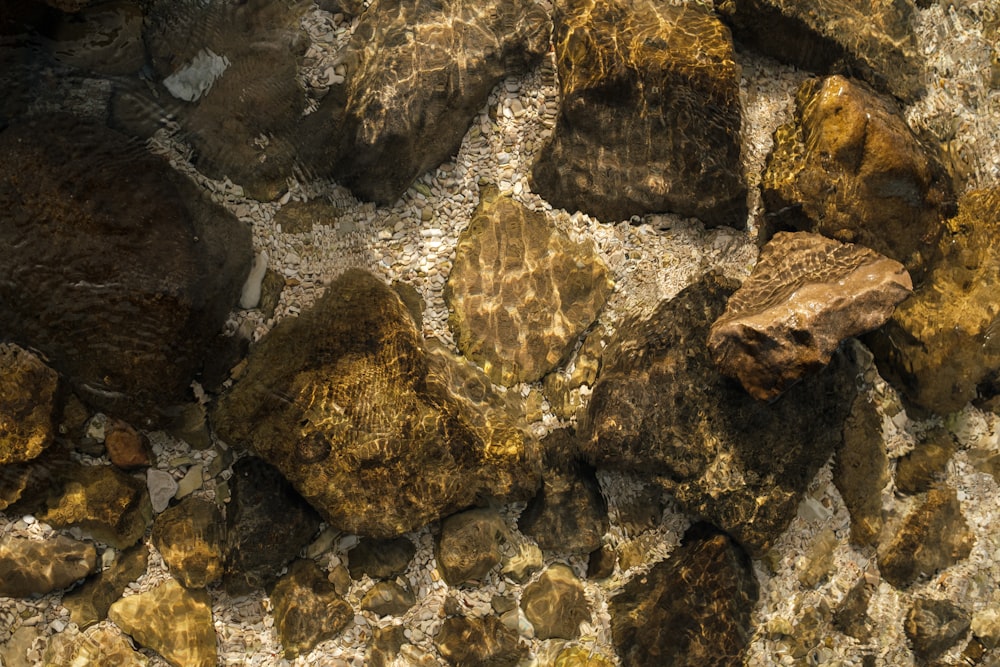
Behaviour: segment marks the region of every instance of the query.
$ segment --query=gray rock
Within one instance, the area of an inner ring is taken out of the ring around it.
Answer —
[[[147,470],[146,475],[146,481],[152,509],[154,513],[159,513],[165,510],[168,506],[170,501],[174,496],[178,488],[177,482],[169,472],[152,468]]]
[[[82,542],[60,535],[44,540],[31,540],[8,535],[0,539],[0,597],[27,597],[31,595],[41,595],[66,587],[94,571],[97,561],[96,551],[93,544]]]
[[[579,637],[579,625],[584,621],[589,621],[591,617],[591,609],[585,596],[583,586],[569,567],[562,564],[554,564],[546,569],[537,580],[527,585],[522,592],[521,605],[527,620],[532,624],[536,638],[543,640],[557,638],[570,640]]]
[[[437,566],[444,580],[450,585],[457,585],[480,582],[492,568],[501,562],[500,542],[508,532],[502,517],[494,510],[486,508],[469,510],[449,517],[442,522],[441,533],[435,547]]]
[[[316,564],[310,560],[296,560],[289,567],[288,573],[278,580],[270,594],[274,610],[275,626],[287,659],[292,660],[299,655],[308,652],[320,642],[335,637],[353,618],[354,612],[350,604],[341,598]]]

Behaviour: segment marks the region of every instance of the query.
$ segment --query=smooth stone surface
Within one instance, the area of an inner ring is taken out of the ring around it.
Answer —
[[[137,72],[144,65],[145,55],[141,36],[142,14],[139,4],[130,0],[113,0],[109,2],[89,3],[76,0],[58,0],[48,4],[64,6],[68,5],[95,4],[80,11],[73,10],[72,15],[59,17],[56,21],[50,14],[50,22],[42,29],[52,41],[52,53],[58,61],[71,67],[111,76],[121,76]]]
[[[288,573],[278,580],[270,594],[274,610],[275,624],[286,658],[291,660],[303,653],[307,653],[320,642],[334,637],[349,624],[355,615],[351,605],[341,598],[314,561],[299,559],[290,564]]]
[[[681,546],[666,560],[655,565],[647,574],[636,576],[609,602],[613,642],[624,664],[636,667],[719,666],[740,664],[751,633],[750,616],[757,599],[757,585],[748,557],[732,540],[704,524],[698,524],[687,531]]]
[[[118,667],[146,667],[149,663],[148,658],[135,650],[124,636],[117,629],[107,626],[95,626],[80,632],[65,630],[52,636],[46,648],[43,657],[43,667],[79,667],[91,665],[114,665]]]
[[[366,574],[373,579],[387,579],[400,575],[405,572],[416,551],[416,546],[407,536],[393,539],[364,539],[348,553],[348,565],[352,578],[359,579]]]
[[[530,210],[509,196],[501,195],[495,186],[483,187],[480,200],[469,224],[459,237],[455,259],[444,293],[449,309],[449,324],[455,334],[457,345],[464,355],[480,364],[494,383],[507,386],[539,380],[570,353],[578,337],[591,325],[613,289],[608,270],[591,245],[575,242],[549,222],[543,213]]]
[[[882,491],[890,481],[889,464],[882,436],[882,419],[867,396],[859,395],[855,399],[848,417],[843,426],[843,441],[834,458],[833,481],[842,497],[851,517],[850,539],[853,544],[864,546],[875,545],[883,525],[882,512]]]
[[[591,609],[585,596],[583,586],[572,570],[566,565],[556,563],[547,568],[537,580],[527,585],[523,590],[520,604],[528,621],[532,624],[536,638],[543,640],[555,638],[574,639],[579,636],[579,626],[584,621],[589,621],[591,617]]]
[[[840,243],[817,234],[778,232],[762,249],[752,273],[729,299],[724,313],[711,326],[707,342],[713,359],[724,374],[737,378],[751,395],[762,400],[772,400],[805,376],[813,374],[826,365],[843,340],[876,329],[889,319],[895,306],[911,294],[912,286],[909,275],[901,264],[861,246]]]
[[[194,497],[189,497],[158,515],[153,523],[151,539],[174,578],[188,588],[202,588],[222,577],[223,570],[222,538],[223,528],[222,515],[214,502]]]
[[[59,376],[34,354],[14,344],[2,343],[0,347],[0,466],[29,461],[39,455],[52,441],[55,434],[53,421],[54,401]]]
[[[935,428],[924,434],[913,450],[898,459],[896,467],[895,482],[898,491],[905,494],[913,494],[928,491],[945,471],[947,463],[958,450],[958,444],[952,434],[943,428]]]
[[[447,663],[453,667],[464,667],[468,665],[488,665],[492,667],[513,667],[528,653],[528,647],[519,641],[517,633],[504,626],[496,616],[488,615],[482,618],[455,616],[445,619],[434,638],[434,644]]]
[[[146,592],[123,598],[114,603],[109,610],[108,617],[125,632],[133,637],[140,645],[155,651],[174,667],[214,667],[217,662],[216,636],[213,624],[211,599],[204,590],[187,590],[173,579],[167,579],[156,587]]]
[[[78,541],[61,535],[45,540],[32,540],[8,535],[0,539],[0,597],[26,597],[36,594],[41,595],[66,587],[94,571],[97,563],[96,551],[92,543]]]
[[[155,459],[148,438],[126,422],[122,420],[111,418],[105,426],[105,435],[104,444],[109,458],[113,464],[124,470],[129,470],[154,465]]]
[[[937,659],[967,633],[970,627],[970,614],[961,608],[945,600],[922,598],[916,598],[907,614],[904,623],[904,630],[912,645],[914,653],[918,660],[924,663]]]
[[[123,595],[127,586],[146,572],[148,561],[148,550],[144,544],[138,544],[133,547],[116,555],[114,562],[107,568],[63,596],[62,603],[70,613],[70,620],[83,629],[100,622],[106,618],[110,606]]]
[[[414,592],[394,581],[379,581],[363,595],[360,603],[361,609],[372,612],[379,616],[403,616],[416,602]]]
[[[482,581],[488,572],[501,561],[500,542],[507,535],[507,528],[501,517],[495,510],[483,508],[470,510],[450,516],[442,522],[441,533],[435,545],[435,556],[438,568],[445,582],[452,585],[475,584]]]
[[[726,225],[742,229],[746,219],[746,189],[740,168],[740,74],[728,29],[708,11],[693,4],[679,7],[650,0],[598,2],[573,1],[556,3],[553,40],[562,102],[554,133],[532,168],[532,189],[556,207],[582,211],[606,222],[627,220],[633,215],[667,211],[698,218],[709,226]]]
[[[168,506],[170,501],[174,496],[178,488],[177,482],[169,472],[152,468],[147,470],[146,477],[148,491],[153,512],[157,514],[164,511]]]

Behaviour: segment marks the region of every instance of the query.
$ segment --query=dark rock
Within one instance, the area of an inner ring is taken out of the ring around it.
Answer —
[[[979,471],[991,475],[995,480],[1000,481],[1000,453],[996,453],[989,450],[971,449],[968,454],[970,463]],[[2,476],[2,470],[0,470],[0,476]],[[0,509],[2,509],[2,503],[0,503]]]
[[[740,67],[736,64],[729,30],[715,17],[696,5],[680,7],[644,0],[637,2],[610,1],[598,3],[570,1],[557,4],[554,39],[562,103],[552,141],[544,148],[532,172],[532,189],[557,207],[585,212],[609,222],[655,212],[669,211],[701,219],[707,225],[744,226],[747,212],[740,160]]]
[[[444,293],[450,312],[449,321],[460,351],[483,367],[494,383],[508,386],[539,380],[569,354],[578,337],[591,325],[613,289],[608,270],[591,245],[575,242],[548,222],[543,213],[533,211],[508,196],[501,195],[494,185],[482,189],[480,202],[468,226],[459,237],[455,260]]]
[[[377,0],[363,14],[346,50],[347,83],[332,88],[316,113],[339,140],[339,146],[328,161],[333,167],[335,180],[351,189],[359,198],[391,206],[417,177],[455,155],[467,130],[495,85],[505,76],[521,73],[536,63],[547,50],[551,22],[541,6],[529,0],[492,0],[476,3],[428,3],[415,0]]]
[[[442,354],[428,354],[407,311],[394,291],[371,274],[352,269],[333,282],[313,308],[279,323],[252,351],[246,372],[217,406],[212,418],[220,438],[234,444],[249,444],[259,455],[272,462],[321,513],[330,525],[356,534],[393,538],[490,495],[505,500],[530,497],[538,487],[540,460],[537,444],[516,429],[501,398],[492,389],[488,379]]]
[[[449,665],[460,667],[479,665],[486,667],[513,667],[528,653],[528,647],[521,643],[516,632],[507,628],[494,616],[486,616],[480,619],[458,616],[446,618],[434,639],[434,644]]]
[[[41,595],[70,586],[73,582],[86,576],[96,568],[96,550],[92,544],[75,540],[59,535],[43,540],[31,540],[8,535],[0,539],[0,597],[27,597],[31,595]]]
[[[897,107],[862,83],[839,76],[804,81],[797,94],[794,118],[777,130],[761,186],[770,230],[765,229],[760,238],[766,240],[774,229],[794,229],[812,231],[845,242],[859,244],[903,263],[918,285],[927,266],[937,252],[936,242],[943,229],[942,220],[950,214],[953,204],[951,186],[935,155],[923,146],[907,126]]]
[[[878,557],[879,568],[883,578],[897,588],[904,588],[923,576],[930,576],[968,557],[975,540],[962,514],[956,493],[953,489],[932,489],[921,505],[907,516],[891,540],[880,546]]]
[[[735,38],[755,50],[795,66],[824,73],[852,73],[907,101],[912,101],[924,91],[921,81],[921,58],[917,48],[913,26],[915,10],[911,0],[845,3],[832,0],[715,0],[714,4],[721,17],[732,27]]]
[[[335,221],[342,213],[340,209],[323,199],[314,199],[306,202],[291,201],[284,205],[274,214],[274,225],[280,225],[282,232],[286,234],[309,234],[317,224],[332,227]]]
[[[62,667],[68,665],[114,665],[118,667],[148,667],[149,659],[134,649],[124,635],[107,625],[93,626],[81,632],[67,629],[50,637],[43,656],[42,667]]]
[[[0,343],[0,466],[29,461],[39,455],[53,440],[55,433],[53,418],[55,397],[58,386],[58,375],[34,354],[14,344]]]
[[[361,609],[372,612],[379,616],[403,616],[416,602],[413,592],[395,581],[382,581],[377,583],[363,595],[360,603]]]
[[[393,660],[399,652],[402,646],[407,643],[404,627],[399,624],[385,627],[375,627],[372,636],[372,643],[368,658],[368,664],[372,667],[391,667]]]
[[[141,34],[143,16],[139,3],[134,0],[112,0],[98,3],[74,14],[55,17],[41,26],[43,36],[49,40],[46,44],[58,61],[71,67],[91,71],[110,76],[121,76],[137,72],[145,63],[145,51]]]
[[[172,579],[167,579],[155,588],[145,592],[120,599],[111,606],[107,615],[118,627],[134,638],[137,643],[158,653],[172,665],[180,667],[214,667],[217,662],[216,636],[212,616],[212,602],[205,590],[188,590]]]
[[[111,466],[78,466],[64,473],[65,486],[49,499],[47,510],[37,518],[59,528],[78,527],[98,541],[104,542],[118,549],[123,549],[135,544],[144,533],[153,516],[151,505],[145,482],[126,474]]]
[[[916,598],[904,621],[904,630],[912,645],[918,664],[924,664],[934,661],[950,648],[969,631],[971,619],[969,613],[948,601],[923,598]]]
[[[188,588],[202,588],[222,577],[223,569],[222,539],[223,519],[215,503],[195,497],[187,497],[175,506],[169,508],[155,518],[152,531],[152,542],[162,556],[173,577]]]
[[[587,574],[588,579],[603,579],[611,576],[614,572],[616,560],[616,554],[613,548],[609,545],[605,545],[600,548],[593,551],[589,556]]]
[[[899,459],[896,468],[895,482],[897,490],[906,494],[920,493],[929,490],[935,482],[935,476],[944,472],[946,464],[957,451],[958,445],[953,435],[943,428],[936,428],[926,433],[913,450]]]
[[[1000,369],[1000,336],[995,335],[1000,322],[996,301],[1000,280],[994,269],[1000,261],[1000,188],[967,193],[960,201],[958,215],[949,221],[940,243],[941,258],[926,281],[911,298],[899,306],[890,321],[879,334],[871,337],[870,344],[883,374],[908,398],[919,406],[943,415],[959,410],[971,399],[1000,393],[995,387]]]
[[[452,585],[480,582],[492,568],[501,561],[500,543],[507,533],[507,528],[502,518],[495,510],[483,508],[470,510],[449,517],[442,522],[441,533],[435,547],[437,566],[445,582]]]
[[[313,509],[291,486],[276,469],[256,457],[246,457],[234,463],[231,481],[231,500],[226,511],[226,540],[224,552],[224,585],[231,594],[238,595],[270,586],[284,566],[295,557],[319,530],[320,518]]]
[[[833,623],[835,628],[863,643],[867,643],[871,638],[874,625],[867,612],[868,606],[875,586],[869,582],[866,576],[861,576],[847,594],[833,616]]]
[[[251,260],[250,230],[214,204],[184,177],[173,171],[167,162],[108,128],[65,115],[48,115],[13,124],[0,134],[0,151],[6,156],[0,168],[0,243],[20,250],[0,257],[0,335],[41,351],[87,403],[143,426],[164,420],[160,409],[186,400],[192,379],[201,368],[206,342],[216,335],[236,301]]]
[[[582,449],[594,465],[638,472],[663,485],[686,511],[705,518],[731,534],[756,557],[762,556],[795,515],[802,492],[841,442],[841,427],[856,393],[854,381],[858,370],[845,353],[836,355],[833,362],[817,375],[809,376],[772,404],[753,399],[736,383],[722,376],[711,360],[705,343],[710,323],[720,315],[735,283],[711,274],[660,305],[649,319],[631,318],[623,324],[605,352],[604,370],[594,389],[580,439]]]
[[[890,481],[887,456],[882,436],[882,419],[866,395],[858,395],[843,428],[843,441],[835,457],[833,476],[833,481],[842,497],[851,517],[850,539],[852,543],[863,546],[874,545],[882,528],[882,491]]]
[[[618,499],[617,506],[618,523],[624,530],[627,536],[633,538],[659,525],[662,519],[666,506],[663,489],[658,485],[644,480],[634,480],[636,488],[634,493]]]
[[[543,476],[543,485],[537,496],[529,502],[519,519],[518,525],[521,532],[533,538],[543,550],[569,554],[583,554],[597,549],[609,526],[607,507],[594,470],[584,463],[562,457],[557,452],[554,456],[550,453],[575,449],[575,438],[565,430],[558,430],[551,433],[541,444],[546,450],[546,470]]]
[[[581,386],[592,387],[599,373],[603,352],[601,336],[593,332],[587,335],[573,359],[573,371],[567,374],[559,371],[550,372],[543,380],[543,392],[551,407],[553,413],[562,419],[568,420],[581,413],[584,402],[581,392]]]
[[[888,320],[897,304],[911,294],[911,279],[902,265],[861,246],[840,243],[817,234],[779,232],[764,246],[751,275],[729,299],[724,314],[713,323],[709,332],[708,343],[713,359],[724,374],[738,379],[750,394],[761,400],[772,400],[804,377],[814,373],[826,365],[843,340],[876,329]]]
[[[624,664],[639,667],[645,666],[666,667],[685,665],[702,667],[740,664],[751,633],[751,614],[757,598],[757,586],[749,560],[740,547],[727,537],[701,523],[689,529],[682,544],[667,560],[657,564],[646,574],[634,577],[610,603],[613,642]]]
[[[155,458],[148,438],[126,422],[113,418],[108,420],[105,430],[105,438],[104,443],[107,454],[112,463],[123,470],[128,470],[149,466],[155,464]]]
[[[148,551],[145,545],[140,543],[117,555],[111,566],[86,581],[81,585],[63,596],[62,603],[70,613],[70,619],[82,629],[103,621],[107,616],[110,606],[121,597],[128,585],[136,580],[147,571]]]
[[[293,660],[300,654],[307,653],[320,642],[334,637],[353,620],[354,612],[350,604],[340,597],[319,567],[312,560],[296,560],[289,567],[288,573],[278,580],[270,594],[274,610],[275,626],[287,660]]]
[[[554,564],[547,568],[538,579],[525,587],[522,593],[521,606],[527,619],[533,625],[535,636],[539,639],[544,640],[553,638],[574,639],[579,636],[579,627],[582,622],[591,620],[591,610],[585,595],[583,586],[569,567],[562,564]]]
[[[387,579],[395,577],[405,572],[416,551],[416,547],[412,541],[404,536],[393,539],[365,539],[349,552],[349,568],[353,579],[360,579],[364,574],[374,579]]]

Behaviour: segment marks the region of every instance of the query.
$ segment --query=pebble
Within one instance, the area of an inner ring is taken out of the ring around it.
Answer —
[[[150,499],[154,513],[160,513],[164,511],[169,504],[171,498],[173,498],[178,489],[178,484],[169,472],[151,468],[147,472],[147,487],[149,491]]]

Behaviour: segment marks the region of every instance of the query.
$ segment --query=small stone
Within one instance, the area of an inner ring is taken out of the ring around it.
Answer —
[[[364,539],[348,553],[349,568],[353,579],[360,579],[363,575],[367,575],[373,579],[388,579],[402,574],[407,568],[415,553],[416,548],[412,541],[405,537],[390,539]]]
[[[108,456],[113,464],[124,470],[129,470],[154,465],[155,459],[148,438],[123,420],[109,418],[104,428],[104,443]]]
[[[275,626],[287,659],[292,660],[299,655],[308,652],[320,642],[334,637],[350,623],[354,616],[352,607],[341,598],[313,561],[299,559],[290,564],[288,573],[278,580],[270,594],[274,610]]]
[[[474,509],[448,517],[442,524],[441,532],[435,548],[435,554],[438,568],[446,582],[451,585],[473,584],[481,581],[492,568],[501,561],[500,542],[507,533],[506,526],[498,513],[491,509]]]
[[[896,486],[899,491],[906,494],[913,494],[927,491],[934,484],[936,475],[944,472],[947,463],[959,448],[954,436],[945,429],[939,427],[928,432],[912,451],[899,459],[896,469]]]
[[[590,620],[591,611],[582,586],[570,567],[562,564],[554,564],[545,570],[538,580],[525,587],[521,599],[521,606],[526,617],[533,627],[537,638],[544,640],[553,638],[574,639],[578,637],[580,623]]]
[[[178,487],[174,498],[182,499],[188,496],[195,491],[203,487],[203,464],[195,464],[190,467],[183,477],[178,483]]]
[[[157,516],[153,524],[152,535],[153,544],[161,554],[172,575],[187,588],[203,588],[221,577],[223,568],[221,544],[222,540],[223,519],[215,503],[189,496]]]
[[[146,476],[149,495],[153,513],[159,513],[165,510],[171,499],[175,496],[178,486],[172,475],[166,471],[151,468],[147,470]]]
[[[362,610],[370,611],[379,616],[402,616],[415,604],[416,600],[412,591],[394,581],[380,581],[365,593],[360,602]]]
[[[43,595],[55,590],[65,588],[94,571],[97,564],[97,555],[93,544],[82,542],[60,535],[40,541],[8,535],[0,538],[0,597],[27,597],[31,595]]]
[[[833,566],[835,550],[839,542],[832,528],[828,525],[816,537],[807,555],[802,558],[802,566],[799,573],[799,581],[805,588],[814,588],[822,582],[830,573]]]
[[[514,667],[528,651],[528,647],[519,641],[518,634],[508,628],[496,617],[490,615],[480,619],[460,616],[453,616],[445,619],[434,638],[434,645],[448,663],[454,667],[464,667],[468,665],[488,665],[492,667]]]
[[[970,625],[969,613],[947,601],[922,598],[917,598],[905,618],[904,629],[912,644],[914,653],[920,662],[930,662],[938,658],[968,632]]]
[[[543,567],[543,555],[541,549],[532,542],[525,541],[518,544],[514,554],[504,559],[501,573],[522,584]]]

